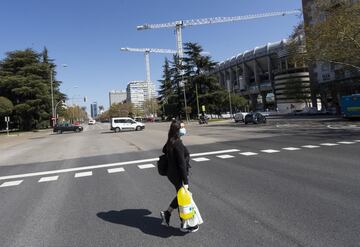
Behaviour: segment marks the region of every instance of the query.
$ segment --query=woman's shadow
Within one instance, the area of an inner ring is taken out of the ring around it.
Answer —
[[[151,215],[151,211],[144,209],[126,209],[119,211],[114,211],[114,210],[106,212],[100,212],[96,215],[103,220],[116,224],[119,224],[140,229],[145,234],[157,236],[163,238],[168,238],[171,236],[184,236],[186,233],[181,232],[178,228],[168,227],[161,225],[162,219],[153,217],[147,215]]]

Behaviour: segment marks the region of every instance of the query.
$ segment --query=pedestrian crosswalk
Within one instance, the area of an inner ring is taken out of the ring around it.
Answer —
[[[84,167],[72,168],[34,173],[12,175],[0,177],[0,188],[13,187],[21,185],[24,181],[23,178],[40,177],[37,181],[39,183],[47,183],[51,182],[55,183],[59,178],[59,174],[72,173],[75,179],[93,176],[93,170],[98,169],[107,168],[107,174],[113,174],[126,172],[124,166],[128,165],[137,164],[138,169],[142,170],[147,169],[152,169],[156,167],[157,158],[148,159],[131,161],[115,163]],[[327,142],[326,143],[302,145],[297,147],[292,146],[273,149],[267,149],[252,151],[242,151],[238,149],[233,149],[191,154],[190,156],[192,161],[197,162],[205,162],[216,159],[234,159],[242,156],[245,157],[257,156],[261,154],[267,155],[290,151],[296,151],[310,149],[317,149],[323,147],[335,147],[341,145],[350,145],[359,144],[360,140],[353,140],[349,141]],[[45,175],[50,175],[50,174],[54,176],[42,176]]]
[[[44,177],[40,178],[39,182],[38,180],[39,183],[46,182],[54,181],[58,180],[59,176],[52,176],[48,177]]]

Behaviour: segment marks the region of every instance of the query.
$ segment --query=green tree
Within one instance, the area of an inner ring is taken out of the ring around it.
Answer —
[[[233,93],[231,95],[231,100],[233,111],[233,112],[244,111],[245,111],[245,107],[248,106],[248,100],[247,100],[243,97],[237,94]],[[228,97],[227,99],[227,103],[229,103]]]
[[[36,52],[31,49],[24,50],[14,51],[7,53],[5,58],[0,63],[0,94],[9,99],[14,105],[14,119],[18,124],[20,129],[28,130],[48,126],[51,114],[50,76],[51,70],[55,78],[55,73],[54,71],[55,65],[49,61],[43,62],[42,58],[42,54]],[[60,82],[55,80],[54,81],[54,88],[55,102],[64,97],[59,91]]]
[[[83,121],[88,118],[87,117],[86,109],[77,105],[72,105],[74,106],[69,106],[64,109],[61,113],[60,118],[62,118],[62,121],[70,122],[73,123],[79,121]]]
[[[117,103],[119,104],[115,104],[111,105],[110,109],[109,110],[109,117],[127,117],[131,116],[134,112],[134,108],[133,104],[129,103]]]
[[[11,114],[13,110],[14,107],[11,101],[8,99],[4,97],[0,96],[0,116],[7,116]]]
[[[158,99],[149,99],[151,100],[147,99],[149,100],[145,100],[144,105],[144,114],[147,116],[153,115],[153,116],[157,113],[159,108],[159,104],[157,100]]]
[[[306,43],[307,52],[305,58],[311,62],[329,62],[335,64],[339,64],[359,70],[360,70],[360,2],[350,3],[350,1],[339,1],[335,5],[332,1],[314,0],[313,9],[308,11],[315,11],[314,15],[319,17],[318,23],[305,25]]]

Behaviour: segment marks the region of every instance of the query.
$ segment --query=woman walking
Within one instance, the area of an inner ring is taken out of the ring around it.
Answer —
[[[172,122],[169,130],[167,142],[163,148],[163,152],[167,155],[168,159],[168,163],[167,176],[169,180],[174,186],[177,193],[180,188],[184,186],[188,190],[188,177],[190,165],[189,164],[189,154],[188,150],[184,145],[180,137],[186,134],[185,124],[181,122],[176,120]],[[168,226],[170,221],[171,214],[174,209],[178,209],[178,203],[176,195],[170,204],[168,209],[159,213],[162,219],[162,224]],[[199,226],[184,228],[183,225],[183,221],[181,220],[180,230],[184,232],[196,232],[199,228]]]

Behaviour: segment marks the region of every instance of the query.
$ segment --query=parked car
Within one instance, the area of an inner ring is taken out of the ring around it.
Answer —
[[[136,121],[131,118],[127,117],[117,117],[111,119],[111,124],[110,129],[116,132],[118,132],[126,130],[135,130],[137,131],[142,130],[146,127],[145,126],[143,123],[139,122]]]
[[[97,122],[95,120],[89,120],[88,125],[93,125]]]
[[[244,122],[245,118],[246,115],[250,113],[247,112],[239,112],[234,114],[234,118],[235,122]]]
[[[256,112],[258,113],[249,113],[245,116],[244,121],[245,124],[251,123],[256,124],[266,123],[266,118],[263,114]]]
[[[61,134],[66,131],[80,132],[83,131],[83,127],[79,125],[75,125],[67,123],[63,124],[56,124],[53,129],[53,132],[55,132],[59,134]]]

